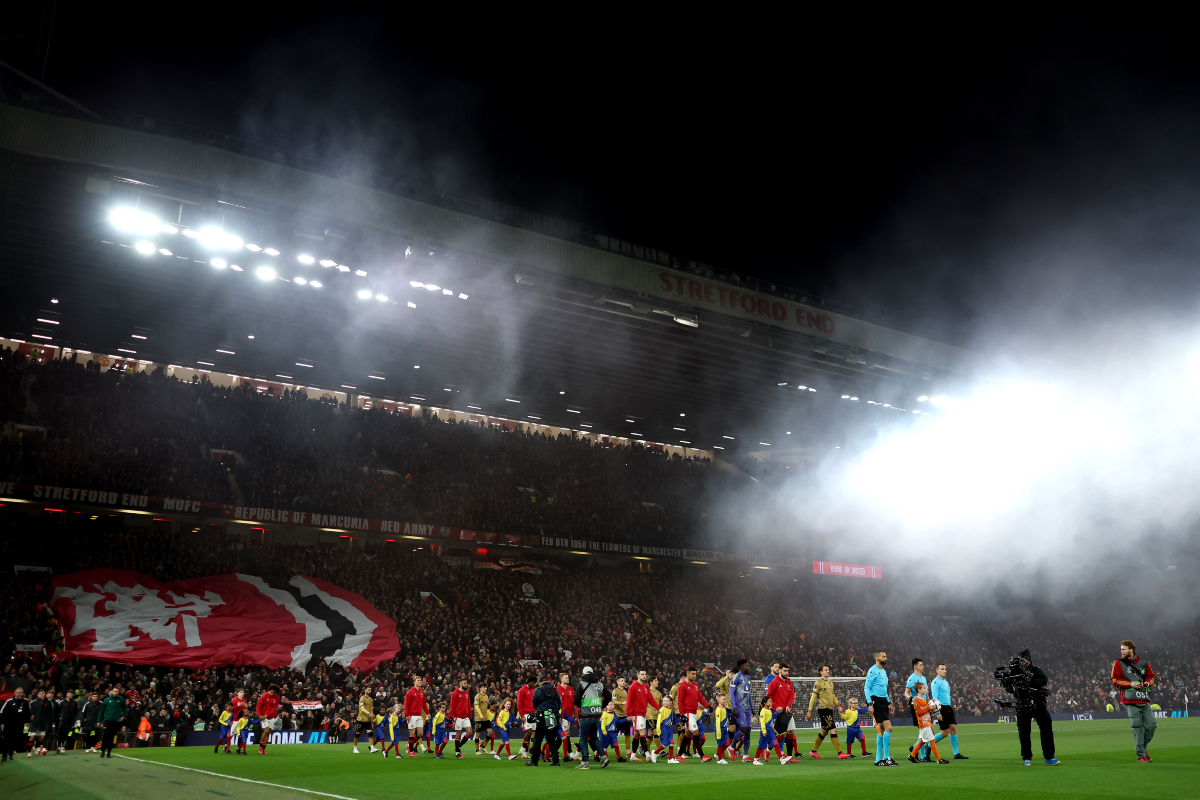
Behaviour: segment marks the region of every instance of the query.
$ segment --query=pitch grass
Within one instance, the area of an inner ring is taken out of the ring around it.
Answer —
[[[434,798],[486,797],[492,800],[626,796],[629,791],[647,792],[658,800],[759,796],[771,797],[814,791],[823,797],[882,796],[892,800],[946,796],[969,798],[1111,798],[1134,793],[1139,797],[1161,799],[1200,797],[1200,719],[1163,719],[1151,749],[1155,764],[1136,764],[1128,723],[1118,720],[1056,724],[1058,767],[1043,766],[1039,755],[1031,767],[1021,766],[1015,726],[995,724],[961,726],[960,747],[970,760],[941,765],[908,763],[901,748],[912,743],[912,729],[897,729],[892,748],[902,765],[897,768],[876,768],[869,759],[814,761],[806,757],[796,765],[700,764],[695,758],[682,765],[628,763],[582,772],[570,761],[559,767],[526,768],[519,759],[500,761],[473,754],[474,745],[466,745],[464,759],[394,758],[351,753],[350,745],[307,745],[271,746],[268,757],[216,755],[209,748],[197,747],[116,751],[127,758],[100,759],[80,752],[24,760],[0,766],[0,797],[20,800],[182,800],[254,796],[257,800],[318,799],[322,796],[293,790],[302,789],[358,800],[393,800],[397,797]],[[167,764],[220,773],[215,775],[169,768]],[[270,783],[276,787],[231,780],[229,776]]]

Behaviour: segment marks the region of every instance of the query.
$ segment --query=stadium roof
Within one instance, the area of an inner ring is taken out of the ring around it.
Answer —
[[[364,185],[175,136],[26,109],[0,104],[0,149],[8,151],[3,251],[6,284],[3,333],[111,353],[136,350],[140,358],[186,365],[211,362],[226,372],[264,377],[305,373],[310,385],[351,386],[374,396],[444,396],[447,406],[470,404],[558,424],[604,425],[611,433],[729,448],[744,440],[775,444],[793,428],[809,442],[836,438],[840,415],[920,410],[915,399],[972,370],[981,356],[818,300],[535,215],[518,219],[525,227]]]

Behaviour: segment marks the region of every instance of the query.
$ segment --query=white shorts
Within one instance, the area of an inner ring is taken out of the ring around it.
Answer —
[[[635,716],[632,720],[634,729],[640,732],[644,733],[646,729],[646,716]]]
[[[454,729],[457,731],[473,728],[473,721],[469,718],[456,718],[454,721]]]
[[[687,716],[687,722],[686,727],[689,732],[694,732],[699,731],[696,713],[689,713]]]
[[[924,727],[920,729],[919,736],[919,740],[923,742],[932,742],[934,738],[934,733],[932,727]]]
[[[260,722],[263,730],[273,730],[277,731],[281,729],[281,719],[278,717],[268,719],[261,719]]]
[[[408,717],[407,721],[407,725],[410,730],[423,728],[424,724],[424,719],[421,715]]]
[[[561,721],[561,729],[564,734],[568,734],[570,730],[571,723],[567,718],[563,717]]]
[[[786,730],[790,732],[796,730],[795,723],[795,718],[793,714],[789,719]]]
[[[523,723],[523,729],[526,731],[532,731],[536,730],[536,723],[532,723],[527,721]]]

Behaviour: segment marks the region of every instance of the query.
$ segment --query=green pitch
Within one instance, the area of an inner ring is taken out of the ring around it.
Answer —
[[[392,800],[399,797],[512,799],[621,797],[631,790],[649,793],[659,800],[785,795],[790,792],[819,792],[821,797],[927,798],[931,795],[971,798],[1112,798],[1129,794],[1159,800],[1200,797],[1200,719],[1163,719],[1150,751],[1155,764],[1136,764],[1128,724],[1121,720],[1056,724],[1058,767],[1020,765],[1015,726],[998,724],[962,726],[959,745],[970,760],[943,765],[902,763],[898,768],[876,768],[869,759],[815,761],[805,758],[795,765],[701,764],[695,759],[680,765],[615,762],[605,770],[575,771],[573,761],[558,767],[525,768],[520,760],[500,761],[473,754],[474,745],[466,745],[464,759],[394,758],[350,753],[350,745],[307,745],[271,746],[268,757],[260,757],[252,746],[249,756],[216,755],[208,748],[194,747],[115,751],[127,758],[102,759],[79,752],[39,757],[0,765],[0,797],[22,800],[214,800],[214,796],[268,800],[315,800],[328,795],[355,800]],[[900,729],[894,734],[893,753],[900,760],[913,729]]]

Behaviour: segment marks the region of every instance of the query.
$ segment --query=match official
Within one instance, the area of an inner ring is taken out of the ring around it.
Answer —
[[[890,756],[890,741],[892,733],[892,724],[890,720],[890,698],[888,691],[887,654],[883,650],[874,654],[875,664],[867,671],[865,692],[877,730],[876,755],[875,766],[899,766]]]
[[[959,747],[955,714],[951,701],[951,694],[948,682],[946,681],[947,667],[943,662],[936,666],[936,676],[931,683],[931,689],[932,697],[941,705],[937,717],[940,731],[934,739],[934,743],[941,741],[949,737],[953,752],[953,759],[962,760],[969,760],[959,752]]]

